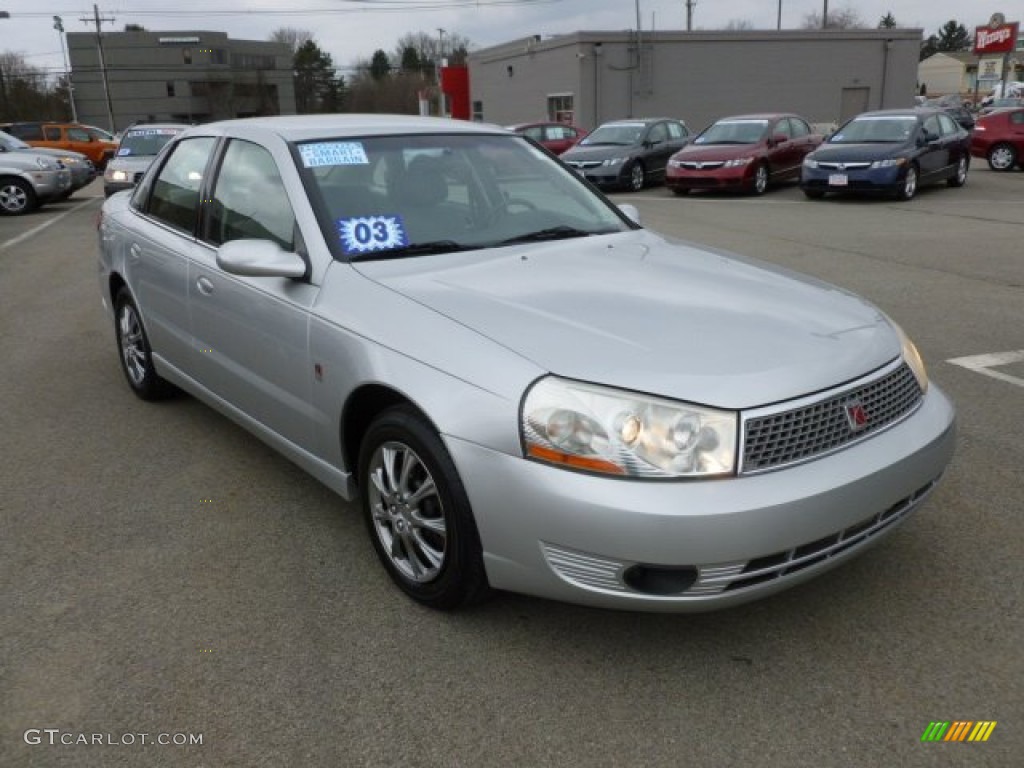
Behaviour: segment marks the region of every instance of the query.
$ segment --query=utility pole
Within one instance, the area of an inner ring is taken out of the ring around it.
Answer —
[[[442,68],[444,67],[444,35],[446,30],[438,27],[439,39],[438,57],[437,68],[438,99],[438,117],[444,117],[446,113],[446,100],[443,88]]]
[[[88,23],[93,22],[96,28],[97,48],[107,110],[109,125],[109,129],[112,134],[117,132],[114,123],[113,109],[109,86],[108,75],[106,67],[102,42],[102,23],[106,22],[111,23],[115,20],[113,17],[100,17],[97,5],[93,4],[94,14],[92,19],[85,17],[80,18],[81,22]]]
[[[822,29],[826,29],[828,26],[828,0],[824,0],[822,20]]]
[[[686,0],[685,4],[686,6],[686,31],[692,31],[693,11],[697,3],[696,0]]]
[[[54,22],[54,29],[58,31],[62,49],[62,54],[68,97],[70,104],[73,122],[78,123],[77,111],[74,98],[74,89],[72,84],[70,67],[68,59],[67,49],[65,44],[64,29],[61,17],[57,15],[53,16]]]

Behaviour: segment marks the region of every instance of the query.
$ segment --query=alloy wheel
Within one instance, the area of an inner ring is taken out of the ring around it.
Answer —
[[[1004,144],[999,144],[990,151],[988,158],[989,165],[993,170],[1000,171],[1009,171],[1014,167],[1016,160],[1016,154],[1011,146]]]
[[[447,523],[437,486],[423,461],[407,444],[389,440],[377,447],[370,460],[369,469],[370,486],[368,490],[373,528],[391,565],[405,578],[415,583],[427,583],[438,577],[445,563],[448,539]]]
[[[125,371],[134,386],[139,387],[143,385],[146,377],[147,353],[146,344],[141,324],[133,306],[129,303],[125,303],[121,308],[120,315],[118,319],[118,327],[121,351],[125,366]]]
[[[0,207],[6,214],[18,214],[23,212],[29,208],[29,195],[21,185],[11,182],[0,185]]]

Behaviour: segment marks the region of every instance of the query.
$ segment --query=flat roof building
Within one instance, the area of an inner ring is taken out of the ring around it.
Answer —
[[[545,119],[572,122],[591,129],[605,121],[627,117],[663,115],[683,118],[696,131],[721,116],[749,112],[793,111],[817,123],[834,123],[868,109],[912,106],[916,92],[918,56],[923,32],[919,29],[825,30],[688,32],[584,31],[546,39],[535,36],[472,52],[469,57],[471,103],[474,119],[506,124]]]
[[[231,40],[225,32],[193,30],[156,32],[136,31],[105,33],[67,33],[73,92],[80,122],[120,130],[137,121],[204,122],[226,118],[295,113],[292,50],[287,44],[262,41]]]

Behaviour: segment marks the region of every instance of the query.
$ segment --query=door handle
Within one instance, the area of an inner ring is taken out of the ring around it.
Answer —
[[[196,281],[196,286],[200,293],[209,296],[214,292],[214,284],[206,276],[199,276]]]
[[[137,243],[133,243],[129,249],[129,256],[131,261],[136,262],[141,258],[141,247]]]

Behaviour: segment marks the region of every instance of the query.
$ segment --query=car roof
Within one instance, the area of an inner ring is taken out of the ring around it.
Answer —
[[[764,113],[758,113],[742,114],[726,116],[716,119],[715,122],[734,120],[769,120],[787,117],[793,117],[805,119],[795,113],[785,112],[766,112]]]
[[[931,115],[947,113],[944,108],[922,107],[910,108],[879,110],[864,112],[857,115],[852,119],[863,117],[908,117],[923,118]]]
[[[443,118],[382,114],[333,114],[329,115],[297,115],[245,118],[221,121],[190,127],[187,133],[192,134],[242,135],[251,137],[266,136],[276,136],[290,142],[298,142],[322,138],[399,135],[408,134],[493,134],[508,135],[507,131],[495,125]]]
[[[152,129],[166,129],[185,130],[192,127],[192,124],[184,123],[162,122],[148,122],[133,124],[124,129],[123,133],[126,134],[133,131]]]

